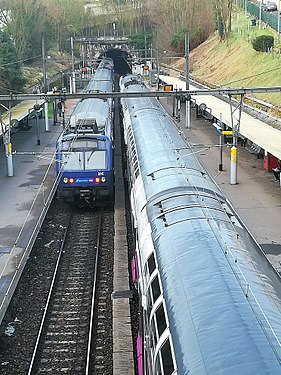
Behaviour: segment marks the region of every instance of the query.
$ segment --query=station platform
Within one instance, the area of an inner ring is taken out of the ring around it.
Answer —
[[[221,172],[219,166],[221,160],[219,147],[219,136],[211,122],[201,118],[197,120],[195,110],[191,110],[191,127],[187,129],[185,117],[185,105],[181,110],[181,119],[179,125],[181,130],[186,138],[193,146],[194,152],[203,166],[214,179],[219,187],[228,199],[244,224],[260,246],[272,264],[281,276],[281,232],[280,228],[281,218],[281,190],[279,181],[276,181],[272,173],[263,168],[263,160],[252,154],[240,145],[238,145],[237,168],[237,184],[230,184],[230,147],[225,146],[223,149],[223,169]],[[169,113],[172,114],[172,98],[161,99],[162,103]]]
[[[245,138],[250,140],[255,144],[259,146],[268,153],[276,158],[281,160],[281,131],[254,117],[245,112],[242,112],[241,116],[239,133]],[[191,97],[198,106],[202,104],[206,105],[207,108],[210,109],[211,115],[220,120],[230,128],[232,128],[231,113],[229,103],[211,95],[199,95]],[[160,75],[159,77],[162,82],[173,85],[174,90],[180,90],[184,91],[186,86],[185,82],[178,78],[164,75]],[[199,89],[190,83],[190,90],[197,90]]]
[[[13,176],[8,178],[7,167],[7,160],[4,145],[1,145],[0,154],[0,208],[1,212],[0,219],[0,322],[1,322],[33,245],[48,208],[50,200],[55,192],[51,189],[56,178],[54,157],[56,142],[63,129],[62,120],[53,125],[53,119],[49,119],[49,131],[45,132],[45,119],[38,119],[40,132],[39,134],[36,119],[30,119],[29,127],[24,130],[20,129],[12,132],[11,137],[13,152],[12,162],[13,166]],[[68,100],[65,107],[65,120],[70,115],[77,100]],[[40,145],[38,145],[38,133],[40,137]]]

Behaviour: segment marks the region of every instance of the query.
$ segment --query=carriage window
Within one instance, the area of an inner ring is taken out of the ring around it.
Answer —
[[[135,172],[135,180],[139,175],[139,169],[137,168]]]
[[[172,357],[171,349],[169,340],[166,340],[163,346],[158,353],[157,356],[155,364],[155,374],[160,375],[169,375],[173,374],[174,370],[174,367]]]
[[[160,286],[159,282],[158,275],[156,275],[155,279],[152,281],[151,286],[153,298],[153,302],[155,302],[160,295],[161,293]]]
[[[155,258],[153,252],[148,259],[148,261],[147,262],[150,275],[152,274],[156,267]]]
[[[160,337],[166,328],[167,326],[164,310],[163,303],[161,303],[161,304],[156,311],[156,318],[158,331],[159,337]]]
[[[135,174],[135,172],[138,168],[138,163],[136,160],[133,165],[134,172]]]
[[[132,149],[131,144],[128,144],[128,151],[130,155],[130,159],[132,156],[131,157],[132,154]]]
[[[161,349],[162,362],[163,364],[164,375],[170,375],[173,373],[174,369],[173,361],[172,356],[170,344],[170,342],[171,341],[167,340]]]
[[[136,151],[135,144],[133,144],[132,147],[132,152],[133,158],[136,154]]]
[[[155,324],[154,320],[154,316],[152,320],[151,321],[152,340],[152,345],[154,349],[155,349],[155,348],[157,344],[157,336]]]

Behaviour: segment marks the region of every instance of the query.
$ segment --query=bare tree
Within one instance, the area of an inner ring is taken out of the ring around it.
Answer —
[[[228,0],[227,4],[228,12],[228,28],[227,26],[228,35],[231,31],[232,27],[232,14],[233,4],[233,0]]]
[[[156,24],[157,32],[157,42],[162,45],[167,49],[171,48],[173,38],[178,37],[181,42],[181,46],[180,48],[183,53],[184,43],[184,33],[188,31],[194,46],[205,40],[213,30],[212,5],[209,0],[203,0],[199,1],[193,0],[151,0],[148,4],[151,23],[152,22]]]
[[[233,0],[213,0],[214,16],[215,18],[216,28],[218,31],[219,36],[221,40],[224,40],[228,36],[231,31],[232,23],[232,18]]]

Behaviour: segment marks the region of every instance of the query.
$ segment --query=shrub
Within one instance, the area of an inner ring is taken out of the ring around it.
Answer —
[[[254,39],[252,43],[253,48],[257,51],[266,52],[271,48],[273,47],[274,43],[274,37],[269,35],[261,35]]]

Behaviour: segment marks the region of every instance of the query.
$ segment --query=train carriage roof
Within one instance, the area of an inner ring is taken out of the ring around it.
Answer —
[[[164,296],[169,317],[170,327],[179,368],[179,374],[185,373],[189,370],[191,374],[206,374],[210,373],[221,374],[280,374],[280,365],[270,345],[278,349],[278,345],[253,298],[249,301],[244,294],[223,250],[219,245],[206,220],[199,221],[183,220],[167,227],[155,241],[159,270],[164,290]],[[280,316],[280,296],[276,288],[277,284],[261,283],[259,272],[248,274],[245,267],[244,272],[254,290],[259,301],[266,311],[267,317],[274,328],[276,335],[281,338],[280,322],[274,319]],[[238,264],[254,261],[246,258],[242,251],[238,258]],[[263,323],[260,325],[253,312],[253,307]],[[268,302],[273,297],[277,304],[268,306]],[[269,273],[275,280],[276,276],[268,267]],[[253,243],[247,243],[248,248],[253,248]],[[238,360],[233,363],[233,357]],[[268,338],[264,333],[265,328]]]
[[[178,374],[265,375],[279,374],[281,370],[281,348],[278,338],[281,338],[281,289],[280,278],[235,214],[219,189],[197,161],[191,149],[179,136],[176,128],[169,117],[161,113],[159,105],[149,98],[125,99],[125,131],[132,132],[133,137],[128,137],[137,151],[139,173],[136,182],[142,181],[146,199],[137,212],[139,234],[146,233],[145,228],[148,222],[151,230],[169,323],[176,357]],[[140,86],[127,86],[126,91],[145,90]],[[142,268],[153,247],[146,248]],[[147,220],[142,220],[146,212]],[[141,246],[139,250],[143,257]]]

